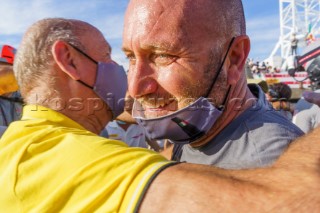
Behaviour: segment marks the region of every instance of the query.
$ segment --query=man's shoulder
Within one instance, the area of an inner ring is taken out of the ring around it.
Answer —
[[[69,211],[74,210],[76,205],[91,206],[93,210],[102,209],[108,212],[112,209],[133,209],[137,206],[148,186],[148,183],[152,181],[161,170],[173,164],[159,154],[146,149],[136,148],[130,148],[123,142],[100,137],[86,130],[68,127],[48,127],[41,130],[43,126],[39,127],[33,126],[30,130],[21,129],[22,133],[14,137],[14,130],[18,124],[9,127],[9,132],[0,140],[6,151],[1,153],[0,157],[3,161],[0,165],[9,165],[4,167],[13,171],[17,168],[23,166],[24,170],[20,170],[17,172],[30,171],[36,168],[37,173],[28,173],[28,176],[18,175],[17,184],[25,183],[25,179],[32,180],[28,182],[29,187],[16,193],[29,194],[32,199],[32,204],[37,205],[42,205],[44,193],[49,197],[46,202],[54,204],[55,200],[50,200],[49,198],[59,197],[63,198],[66,193],[72,192],[72,198],[69,199],[68,205],[62,205],[56,204],[58,209]],[[19,153],[27,153],[26,157],[15,163],[8,163]],[[91,203],[90,196],[100,196],[105,198],[97,202]],[[78,190],[74,192],[75,184]],[[58,188],[64,190],[55,190]],[[36,191],[32,191],[33,187]]]
[[[248,129],[248,131],[254,131],[260,134],[265,135],[277,133],[295,135],[298,137],[304,134],[299,128],[284,116],[283,115],[272,108],[272,109],[264,111],[257,113],[249,119],[245,120],[245,125]]]
[[[224,168],[234,169],[247,168],[262,167],[268,165],[274,161],[293,140],[303,135],[304,133],[292,123],[284,117],[276,112],[257,112],[252,116],[248,117],[240,122],[230,123],[222,132],[206,145],[200,149],[196,149],[186,145],[183,148],[181,160],[188,162],[213,165]]]

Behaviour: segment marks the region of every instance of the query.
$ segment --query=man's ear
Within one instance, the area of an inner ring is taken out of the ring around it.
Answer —
[[[73,79],[75,80],[79,80],[80,78],[77,68],[74,63],[74,49],[69,45],[63,41],[56,41],[52,46],[52,54],[55,61],[59,68]]]
[[[231,49],[230,50],[229,58],[230,64],[228,72],[228,83],[233,85],[236,84],[241,77],[244,73],[244,68],[250,49],[250,40],[248,36],[244,35],[235,38],[234,42]]]

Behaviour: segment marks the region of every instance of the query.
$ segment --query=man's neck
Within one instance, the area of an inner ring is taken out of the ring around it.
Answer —
[[[250,99],[255,98],[255,97],[247,86],[246,82],[244,82],[244,83],[240,85],[236,85],[236,87],[232,88],[230,94],[230,98],[228,98],[226,107],[222,115],[221,116],[214,125],[205,136],[198,140],[189,144],[193,147],[199,147],[204,145],[211,141],[215,137],[230,123],[240,115],[247,109],[250,108],[251,104],[245,104],[248,103]]]
[[[112,120],[112,112],[107,110],[106,111],[106,106],[99,110],[93,112],[89,114],[88,113],[85,109],[80,111],[71,111],[67,109],[65,110],[59,111],[64,114],[81,125],[86,129],[98,135],[99,135],[102,130],[107,124],[109,122]]]
[[[59,112],[63,114],[78,123],[86,129],[96,134],[100,134],[100,133],[107,123],[112,120],[112,111],[107,109],[106,103],[99,109],[94,109],[89,106],[93,105],[85,102],[82,103],[81,107],[75,104],[73,105],[64,104],[64,105],[55,104],[55,102],[51,101],[44,101],[46,102],[32,103],[30,104],[38,104],[54,110]],[[62,100],[71,100],[71,98],[66,99],[60,98],[60,99],[56,98],[63,103],[70,103]],[[48,100],[40,97],[39,100]]]

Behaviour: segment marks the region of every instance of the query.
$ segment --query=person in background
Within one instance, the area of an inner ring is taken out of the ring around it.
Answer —
[[[291,37],[291,54],[292,56],[296,56],[297,54],[298,43],[299,41],[296,37],[296,33],[293,33]]]
[[[21,115],[22,107],[22,100],[19,92],[18,91],[18,85],[14,76],[13,70],[13,66],[14,58],[16,51],[16,49],[8,45],[0,45],[0,138],[3,133],[9,124],[14,121],[20,119]]]
[[[127,123],[123,121],[119,120],[115,120],[113,121],[108,123],[105,129],[102,131],[101,136],[116,140],[124,141],[128,146],[135,147],[149,148],[158,152],[162,150],[163,146],[161,147],[162,144],[158,144],[157,141],[150,141],[146,136],[143,128],[137,124]]]
[[[291,97],[292,93],[292,91],[290,87],[284,83],[280,82],[280,83],[271,84],[269,85],[269,89],[267,93],[267,98],[268,100],[272,105],[274,109],[285,117],[289,120],[292,121],[293,113],[293,109],[291,106],[289,101]]]
[[[247,79],[247,83],[250,84],[254,84],[258,85],[265,94],[267,94],[269,89],[268,84],[265,80],[259,79]]]
[[[297,125],[300,129],[306,133],[307,133],[319,126],[320,120],[320,107],[316,104],[311,103],[307,101],[304,97],[301,97],[297,103],[295,105],[293,120],[293,123]],[[315,90],[315,93],[320,93],[320,89],[316,89],[318,90]]]

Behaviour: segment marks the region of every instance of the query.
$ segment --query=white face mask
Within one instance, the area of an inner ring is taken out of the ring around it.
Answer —
[[[143,106],[136,100],[135,100],[132,114],[138,124],[144,128],[147,137],[152,140],[168,139],[172,142],[178,144],[185,144],[190,143],[202,137],[211,129],[222,113],[231,88],[230,85],[225,97],[222,106],[218,108],[212,105],[207,98],[213,87],[221,71],[232,44],[235,38],[232,38],[225,56],[218,71],[211,84],[205,97],[201,97],[191,104],[186,107],[168,115],[150,119],[145,118]]]

